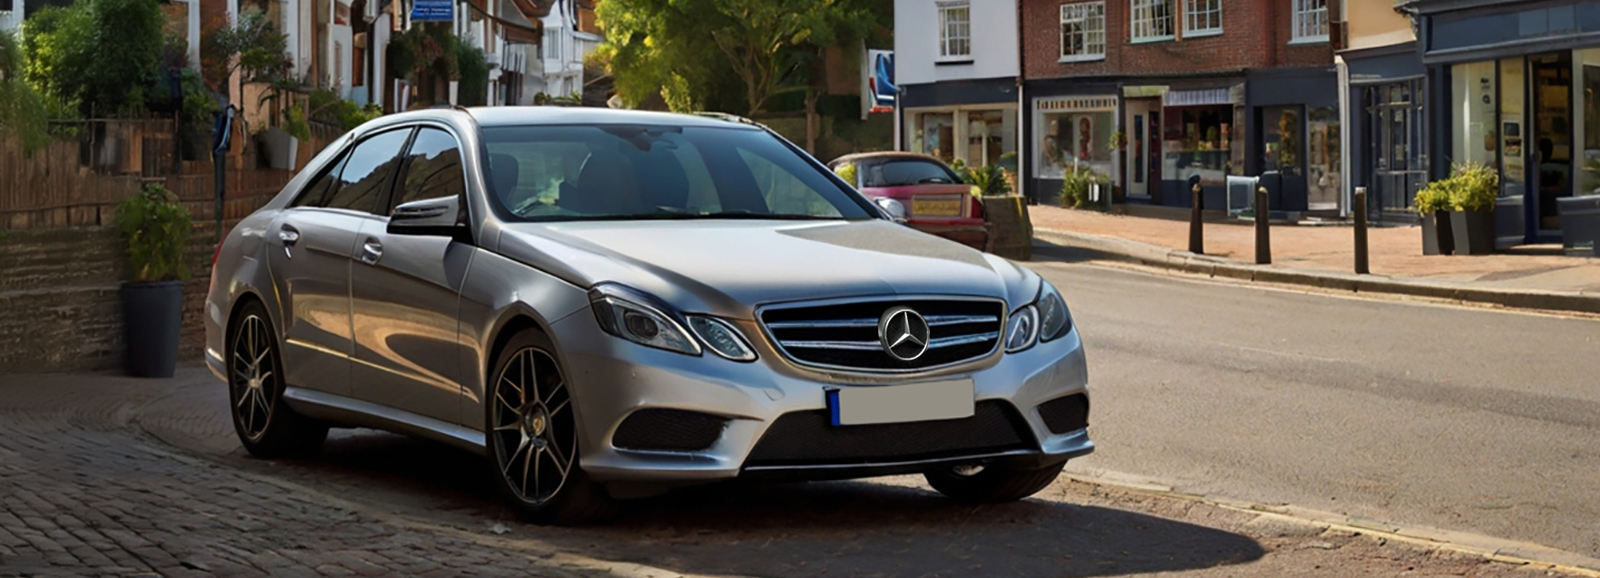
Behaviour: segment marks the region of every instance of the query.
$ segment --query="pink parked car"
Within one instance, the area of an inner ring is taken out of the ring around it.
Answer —
[[[847,165],[853,165],[855,178],[851,184],[891,213],[901,216],[910,227],[944,237],[981,250],[987,250],[990,235],[981,200],[971,193],[972,187],[963,183],[952,169],[936,157],[906,152],[873,152],[846,155],[832,161],[828,166],[837,173],[850,174],[842,169]]]

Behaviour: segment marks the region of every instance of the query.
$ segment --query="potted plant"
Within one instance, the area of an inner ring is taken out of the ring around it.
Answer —
[[[160,185],[147,182],[138,193],[118,205],[115,223],[126,244],[130,280],[122,285],[128,370],[131,375],[138,377],[172,377],[176,363],[183,305],[182,282],[190,274],[182,257],[192,230],[190,217],[175,195]]]
[[[1450,180],[1433,181],[1417,192],[1414,201],[1414,207],[1421,219],[1423,251],[1423,255],[1451,255],[1454,250],[1454,242],[1449,214],[1450,207],[1448,187]]]
[[[1475,163],[1457,164],[1452,169],[1450,192],[1451,218],[1451,230],[1454,241],[1454,252],[1458,255],[1480,255],[1492,253],[1494,249],[1494,211],[1498,188],[1498,173],[1486,165]]]

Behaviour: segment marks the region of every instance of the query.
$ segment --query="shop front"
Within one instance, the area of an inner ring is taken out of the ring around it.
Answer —
[[[1190,88],[1171,87],[1161,95],[1159,114],[1152,126],[1159,126],[1159,179],[1153,189],[1152,203],[1188,207],[1194,202],[1189,182],[1197,176],[1203,192],[1203,206],[1217,210],[1225,206],[1226,176],[1242,174],[1244,166],[1245,142],[1239,121],[1243,116],[1244,84],[1240,82],[1221,86]],[[1130,119],[1142,109],[1129,105]],[[1146,105],[1153,107],[1157,102],[1152,101]],[[1152,107],[1149,114],[1158,114]]]
[[[1037,97],[1032,100],[1031,113],[1032,157],[1029,164],[1033,167],[1030,189],[1030,195],[1047,203],[1059,203],[1058,194],[1068,171],[1086,171],[1100,176],[1107,182],[1116,182],[1119,167],[1113,139],[1117,131],[1116,121],[1118,100],[1115,94]]]
[[[1353,109],[1346,121],[1348,129],[1351,186],[1367,186],[1368,211],[1375,219],[1412,220],[1415,194],[1428,182],[1428,154],[1425,110],[1426,96],[1425,70],[1417,54],[1415,42],[1341,53],[1348,71],[1348,97]]]
[[[1015,171],[1018,129],[1017,98],[1014,78],[988,81],[970,81],[904,86],[901,101],[903,135],[902,140],[904,150],[931,155],[950,163],[959,160],[968,165],[984,165],[997,164]]]
[[[1271,191],[1270,205],[1274,211],[1338,213],[1341,201],[1341,129],[1338,112],[1338,79],[1332,68],[1282,69],[1254,72],[1249,77],[1246,97],[1252,126],[1249,161],[1246,174],[1255,175],[1275,172],[1281,177],[1279,190]]]
[[[1428,168],[1435,179],[1447,175],[1453,163],[1481,163],[1499,171],[1500,189],[1495,212],[1497,238],[1501,245],[1559,241],[1563,235],[1557,199],[1594,193],[1600,186],[1600,3],[1576,1],[1538,3],[1501,2],[1455,11],[1431,1],[1412,3],[1422,22],[1421,53],[1428,72],[1433,128],[1432,145],[1442,153]]]

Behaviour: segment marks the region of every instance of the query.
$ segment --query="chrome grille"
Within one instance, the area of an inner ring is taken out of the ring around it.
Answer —
[[[768,306],[759,314],[765,329],[783,354],[800,364],[829,368],[881,372],[915,371],[976,359],[992,353],[998,345],[1005,311],[1002,301],[987,299],[931,298],[885,299],[813,304]],[[922,316],[929,325],[928,349],[919,358],[904,362],[888,354],[880,340],[878,330],[881,317],[893,307],[908,307]]]

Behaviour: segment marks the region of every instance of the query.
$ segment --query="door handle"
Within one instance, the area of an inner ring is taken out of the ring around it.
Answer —
[[[374,265],[382,257],[382,245],[375,239],[370,238],[363,242],[360,258],[361,261],[369,265]]]
[[[280,229],[278,236],[283,245],[286,258],[292,259],[292,254],[291,249],[298,241],[300,237],[299,232],[292,226],[285,224]]]

